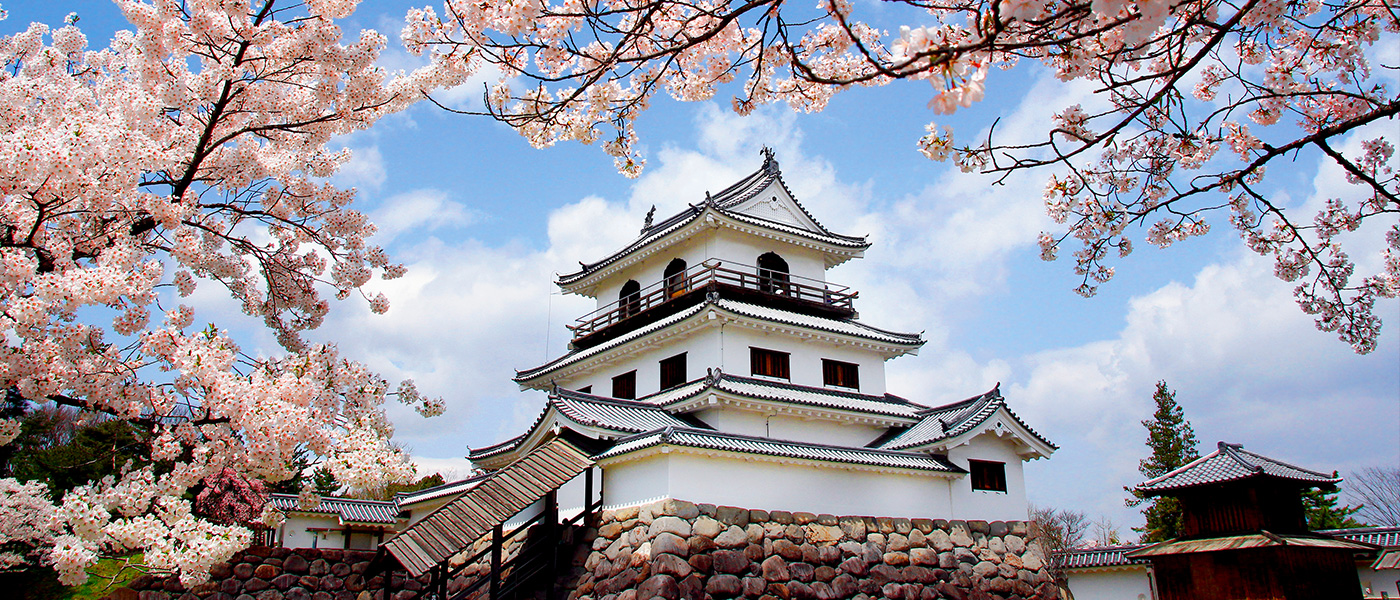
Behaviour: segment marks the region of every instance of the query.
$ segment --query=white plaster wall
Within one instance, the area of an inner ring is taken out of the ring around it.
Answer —
[[[1382,592],[1386,593],[1389,598],[1400,598],[1400,570],[1391,570],[1375,571],[1367,567],[1359,567],[1358,572],[1359,579],[1366,599],[1377,599],[1382,598]]]
[[[310,528],[327,529],[335,530],[341,528],[336,517],[328,515],[324,516],[303,514],[288,514],[281,528],[281,538],[283,547],[296,548],[343,548],[344,541],[340,531],[332,531],[321,534],[314,534],[306,530]]]
[[[887,429],[869,425],[793,417],[737,408],[732,406],[720,406],[695,412],[695,416],[718,430],[730,433],[820,444],[862,447],[880,436]]]
[[[758,460],[709,457],[674,452],[646,458],[641,461],[608,467],[605,471],[608,484],[605,503],[622,505],[669,497],[704,503],[770,510],[804,511],[818,513],[919,518],[949,518],[947,479],[895,473],[884,473],[777,463]]]
[[[1089,572],[1070,571],[1066,573],[1069,589],[1073,596],[1073,600],[1153,600],[1155,596],[1151,587],[1151,583],[1146,566],[1122,570]]]
[[[964,469],[968,468],[968,459],[975,459],[1004,462],[1007,485],[1007,492],[997,492],[971,489],[971,477],[964,477],[952,483],[952,503],[954,518],[968,520],[1025,520],[1029,517],[1024,480],[1022,459],[1014,452],[1014,442],[991,433],[985,433],[972,439],[969,443],[950,450],[948,454],[949,460]]]
[[[456,498],[459,495],[455,494],[415,504],[408,508],[408,525],[415,523]]]
[[[587,372],[557,379],[556,384],[572,390],[592,385],[593,394],[608,396],[612,395],[612,378],[632,370],[637,370],[636,391],[638,397],[656,393],[660,386],[660,361],[683,352],[687,354],[686,365],[686,381],[703,377],[707,367],[713,367],[720,363],[720,334],[717,328],[669,339],[663,344],[646,348],[626,356],[620,356],[614,361]]]
[[[790,383],[823,388],[822,358],[854,363],[859,366],[860,390],[832,387],[828,389],[858,392],[873,395],[885,394],[885,358],[876,352],[848,346],[814,341],[805,341],[785,333],[771,333],[728,323],[722,327],[720,347],[723,354],[720,366],[727,374],[750,375],[750,347],[789,352]]]

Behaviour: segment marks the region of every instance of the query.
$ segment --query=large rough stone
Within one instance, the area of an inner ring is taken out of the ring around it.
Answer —
[[[811,584],[812,593],[819,600],[835,600],[837,597],[828,582],[818,581]]]
[[[901,581],[924,584],[934,583],[938,581],[938,577],[935,575],[934,570],[925,567],[915,566],[909,566],[901,569]]]
[[[855,578],[849,574],[839,574],[831,582],[831,586],[833,591],[838,598],[850,598],[859,590]]]
[[[953,556],[958,562],[972,564],[979,562],[978,558],[970,549],[962,547],[956,547],[953,551]]]
[[[743,583],[737,576],[726,574],[710,577],[705,586],[705,591],[709,594],[717,598],[732,598],[738,596],[743,593]]]
[[[671,533],[683,537],[688,537],[691,533],[691,527],[689,522],[679,517],[673,516],[664,516],[655,519],[651,524],[649,530],[649,537],[653,538],[662,533]]]
[[[784,537],[785,533],[785,526],[778,523],[769,522],[762,525],[763,531],[763,537],[767,539],[776,539]],[[755,526],[753,523],[751,527]]]
[[[910,562],[915,565],[935,566],[939,565],[938,554],[936,550],[929,548],[912,548],[909,552]]]
[[[1022,554],[1022,562],[1025,569],[1033,571],[1038,571],[1045,565],[1036,550],[1032,550]]]
[[[866,575],[869,566],[864,561],[857,557],[849,557],[838,566],[839,570],[845,573],[848,573],[856,577],[862,577]]]
[[[950,536],[944,531],[940,529],[932,531],[928,536],[929,543],[934,548],[940,552],[944,552],[951,551],[955,545],[951,540]]]
[[[308,573],[314,576],[322,576],[328,574],[330,571],[330,563],[324,559],[316,559],[311,562]]]
[[[904,552],[886,552],[882,558],[883,564],[894,566],[903,566],[909,564],[910,559],[908,554]]]
[[[704,587],[704,578],[698,574],[694,573],[678,583],[680,597],[684,600],[702,600],[705,598]]]
[[[657,536],[650,542],[652,546],[652,551],[657,554],[666,553],[673,554],[682,557],[687,557],[689,554],[689,547],[688,542],[683,538],[670,532],[663,532]]]
[[[787,561],[792,562],[802,560],[802,551],[801,547],[785,539],[779,539],[773,542],[772,547],[773,553],[777,554]]]
[[[632,567],[639,567],[649,562],[653,554],[650,542],[645,542],[633,550],[629,558],[628,565]]]
[[[717,545],[713,539],[707,537],[693,535],[687,540],[690,555],[703,553],[707,553],[715,549]]]
[[[793,562],[788,565],[788,569],[792,579],[801,582],[812,582],[815,578],[815,567],[807,563],[797,562]]]
[[[742,528],[749,524],[749,510],[726,506],[718,506],[716,510],[715,518],[724,523]]]
[[[996,575],[998,572],[998,566],[988,561],[982,561],[973,566],[973,572],[979,577],[986,579]]]
[[[982,520],[971,520],[966,522],[969,530],[975,533],[988,534],[990,531],[990,526],[989,522]]]
[[[713,557],[709,555],[694,555],[689,558],[688,562],[696,572],[708,574],[712,567],[713,561]]]
[[[760,577],[747,577],[743,579],[743,591],[745,596],[755,598],[761,596],[767,587],[767,581]]]
[[[712,538],[718,535],[725,530],[725,526],[715,519],[706,516],[702,516],[694,520],[692,527],[692,534]]]
[[[868,579],[881,586],[888,582],[895,581],[899,581],[901,577],[901,570],[893,566],[882,564],[872,566],[869,572]]]
[[[794,523],[800,525],[804,525],[817,521],[817,515],[809,512],[793,512]]]
[[[842,539],[843,532],[841,528],[833,526],[822,525],[818,523],[810,523],[805,526],[806,534],[806,540],[815,544],[832,544]]]
[[[274,578],[271,582],[273,586],[280,590],[284,591],[289,589],[298,583],[299,577],[298,575],[291,573],[285,573]]]
[[[749,512],[749,519],[750,523],[764,523],[770,521],[770,515],[767,511],[760,509],[751,509]]]
[[[920,518],[911,519],[911,524],[914,529],[916,529],[926,535],[931,533],[934,528],[934,522],[930,519]]]
[[[886,544],[886,538],[885,534],[876,532],[867,533],[867,543],[871,543],[883,546]]]
[[[745,546],[749,543],[749,538],[745,532],[738,526],[733,525],[713,539],[715,543],[719,548],[737,548]]]
[[[898,533],[892,533],[887,536],[887,551],[903,552],[908,550],[911,546],[909,538],[902,534]]]
[[[619,522],[635,519],[639,514],[640,510],[640,506],[633,506],[616,509],[613,514],[613,519]]]
[[[794,518],[792,513],[787,511],[776,510],[770,512],[769,516],[771,521],[781,524],[786,525],[794,523]]]
[[[847,538],[856,541],[865,541],[867,530],[864,520],[858,517],[842,517],[839,521],[839,526]]]
[[[790,580],[791,576],[786,563],[780,556],[770,556],[761,563],[760,567],[761,573],[765,580],[772,582],[784,582]]]
[[[711,555],[712,559],[712,568],[715,573],[728,573],[735,574],[744,573],[748,571],[751,562],[742,552],[730,550],[717,550]]]
[[[750,523],[744,530],[750,544],[761,544],[766,537],[766,532],[764,527],[755,523]]]
[[[232,569],[232,573],[234,577],[241,580],[245,580],[251,578],[254,573],[255,567],[252,565],[244,563],[236,564]],[[324,561],[321,561],[324,565]]]
[[[617,538],[624,530],[621,523],[615,521],[601,525],[598,529],[598,534],[600,538],[612,540]]]
[[[243,590],[246,592],[253,593],[267,589],[272,586],[269,582],[259,578],[253,578],[246,581],[243,586]]]
[[[750,544],[745,548],[744,552],[747,558],[754,563],[760,563],[768,554],[764,551],[763,547],[757,544]]]
[[[678,584],[674,578],[663,574],[658,574],[646,579],[637,590],[637,597],[647,599],[660,597],[669,600],[676,600],[680,597]]]
[[[837,572],[833,567],[824,565],[815,568],[814,573],[814,578],[819,581],[829,582],[836,576]]]
[[[691,574],[693,570],[692,566],[684,559],[672,554],[659,554],[652,560],[651,567],[652,573],[671,575],[676,578],[681,579]]]
[[[787,589],[792,600],[812,600],[816,597],[810,586],[803,582],[797,581],[791,581],[786,584]]]
[[[844,542],[841,542],[837,547],[845,556],[859,556],[863,554],[864,550],[864,545],[860,543],[852,541],[848,541]]]
[[[1021,558],[1017,554],[1011,553],[1007,553],[1002,564],[1018,569],[1024,568],[1024,564]]]
[[[870,564],[881,562],[884,554],[883,550],[879,545],[867,542],[863,547],[861,555],[861,559]]]
[[[819,562],[823,564],[835,564],[841,559],[842,553],[838,547],[834,546],[822,546],[817,549]]]
[[[1000,521],[994,521],[989,524],[989,535],[995,537],[1004,537],[1009,531],[1009,527],[1007,523]]]
[[[1025,552],[1025,543],[1022,537],[1012,534],[1007,534],[1003,539],[1007,551],[1016,554],[1021,554]]]
[[[974,545],[974,541],[966,529],[961,527],[954,527],[949,537],[951,542],[956,546],[963,547],[970,547]]]
[[[309,562],[302,556],[298,554],[291,554],[284,559],[283,566],[285,572],[299,574],[306,574],[309,570]]]
[[[661,506],[661,513],[667,515],[675,516],[682,519],[688,520],[692,520],[699,516],[700,512],[698,506],[693,503],[682,500],[672,499],[667,499],[662,501]]]
[[[350,566],[343,562],[338,562],[331,565],[331,574],[337,577],[347,577],[351,572]]]

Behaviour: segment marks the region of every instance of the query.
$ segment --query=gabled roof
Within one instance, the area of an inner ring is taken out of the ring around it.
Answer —
[[[913,426],[877,444],[878,449],[900,450],[923,447],[950,440],[966,433],[989,421],[996,413],[1004,414],[1034,440],[1043,444],[1052,451],[1058,447],[1031,428],[1010,410],[1000,392],[999,385],[991,390],[978,396],[943,406],[930,408],[920,412],[920,420]]]
[[[683,410],[695,402],[704,402],[710,393],[721,392],[727,395],[759,401],[812,407],[852,413],[893,417],[895,422],[911,423],[926,407],[887,393],[881,396],[746,377],[715,371],[703,378],[692,381],[677,387],[644,397],[640,401],[664,407]]]
[[[843,337],[838,339],[852,339],[901,352],[914,352],[925,343],[920,334],[897,333],[875,328],[855,321],[809,315],[721,298],[711,299],[596,346],[574,350],[541,366],[517,372],[514,381],[526,387],[546,387],[549,380],[537,381],[532,385],[526,382],[539,379],[544,375],[597,356],[616,348],[642,339],[693,319],[692,325],[705,325],[702,314],[712,309],[722,316],[751,319],[762,323],[795,327],[803,330]]]
[[[699,429],[668,428],[635,435],[618,441],[616,445],[593,458],[599,462],[658,446],[668,446],[796,459],[884,468],[905,469],[953,474],[966,473],[962,469],[942,458],[920,453],[908,453],[777,440]]]
[[[301,508],[298,503],[298,496],[293,494],[270,494],[269,501],[274,508],[284,513],[306,513],[336,515],[341,523],[356,523],[395,524],[400,512],[396,502],[328,497],[322,497],[316,505],[309,508]]]
[[[1211,485],[1257,477],[1265,477],[1294,482],[1310,487],[1340,483],[1341,478],[1302,468],[1247,451],[1239,444],[1229,444],[1222,441],[1218,443],[1217,450],[1163,475],[1138,485],[1136,489],[1151,495],[1159,495],[1197,486]]]
[[[1367,552],[1376,550],[1375,546],[1353,541],[1312,534],[1276,534],[1266,531],[1255,533],[1232,536],[1184,540],[1178,539],[1147,546],[1126,553],[1126,557],[1134,559],[1161,556],[1200,553],[1253,548],[1285,546],[1337,549],[1358,552]]]
[[[551,421],[550,415],[558,415],[578,426],[603,430],[617,437],[669,427],[692,428],[697,424],[676,418],[662,408],[652,404],[636,401],[605,398],[557,387],[550,395],[543,410],[532,425],[524,434],[494,445],[472,450],[467,457],[474,461],[490,458],[516,451],[522,443],[531,438],[540,436],[545,425]]]
[[[768,154],[764,165],[757,171],[715,194],[707,196],[703,202],[691,205],[680,212],[652,225],[643,228],[639,237],[623,248],[594,263],[580,263],[580,271],[559,276],[557,283],[561,286],[569,286],[630,255],[642,248],[697,221],[707,213],[837,247],[862,250],[871,246],[864,237],[856,237],[837,234],[825,228],[799,203],[783,181],[777,162]],[[749,214],[740,210],[745,203],[772,186],[778,186],[799,210],[804,218],[803,226],[796,226]]]

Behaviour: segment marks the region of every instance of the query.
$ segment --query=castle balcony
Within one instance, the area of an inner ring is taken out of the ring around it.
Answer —
[[[780,309],[827,317],[850,318],[856,315],[853,303],[858,294],[849,287],[792,275],[787,272],[713,259],[666,277],[661,281],[626,295],[617,301],[585,315],[568,328],[575,334],[570,347],[582,349],[593,346],[702,302],[711,291],[722,297]]]

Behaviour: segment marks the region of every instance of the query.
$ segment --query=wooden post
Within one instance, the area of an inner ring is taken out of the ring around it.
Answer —
[[[549,552],[546,576],[547,588],[547,598],[551,600],[555,597],[556,593],[559,546],[561,541],[562,529],[560,525],[558,500],[557,499],[558,489],[548,491],[545,497],[545,516],[543,520],[543,526],[547,528],[546,532],[547,537],[542,551]]]
[[[449,561],[445,560],[437,566],[439,579],[438,592],[438,600],[447,600],[448,578],[448,573]]]
[[[581,520],[580,524],[586,527],[591,525],[593,520],[593,480],[594,468],[590,466],[586,469],[585,482],[585,491],[583,508],[585,515]]]
[[[499,600],[500,584],[500,574],[503,532],[502,531],[502,525],[498,523],[493,530],[492,544],[491,549],[490,600]]]

